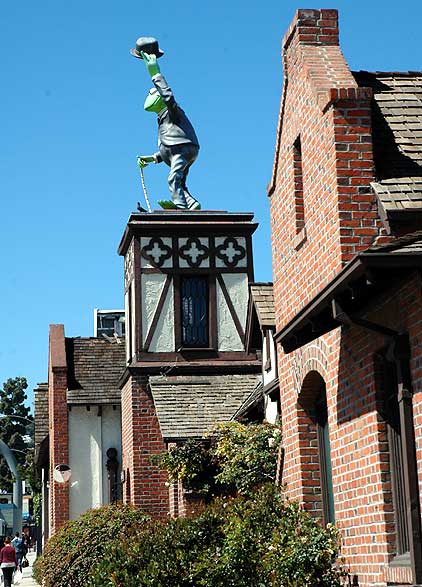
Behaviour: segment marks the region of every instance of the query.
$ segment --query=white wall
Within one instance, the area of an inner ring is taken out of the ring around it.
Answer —
[[[167,276],[164,274],[143,274],[141,277],[141,301],[142,323],[142,342],[144,344],[149,332]],[[157,327],[149,351],[152,352],[171,352],[175,350],[174,335],[174,321],[173,282],[167,294],[163,310],[161,313]]]
[[[273,338],[273,334],[270,330],[269,345],[267,345],[267,339],[264,335],[263,339],[262,360],[263,386],[265,386],[272,382],[277,376],[276,361],[276,346]],[[270,358],[270,369],[266,370],[265,367],[267,361],[268,355]]]
[[[69,495],[70,519],[74,519],[88,509],[99,506],[109,502],[106,463],[107,459],[106,452],[108,448],[115,447],[118,451],[118,458],[121,462],[121,422],[120,407],[116,407],[114,411],[112,406],[103,406],[99,416],[98,407],[93,405],[88,412],[86,406],[73,406],[69,414],[69,464],[72,470]]]
[[[269,423],[274,424],[276,423],[278,415],[278,409],[277,402],[275,399],[273,402],[269,396],[265,396],[265,418]]]
[[[273,332],[269,329],[269,336],[263,336],[262,359],[262,367],[263,383],[264,387],[268,385],[277,378],[276,351],[276,345],[273,336]],[[272,400],[269,396],[265,395],[265,419],[270,423],[275,424],[278,416],[278,405],[276,400]],[[270,359],[270,369],[265,369],[268,356]]]
[[[217,281],[217,318],[218,340],[218,351],[243,351],[244,347],[237,330],[221,289]],[[223,279],[229,296],[243,329],[245,329],[248,297],[248,279],[247,274],[239,273],[237,274],[222,274]]]

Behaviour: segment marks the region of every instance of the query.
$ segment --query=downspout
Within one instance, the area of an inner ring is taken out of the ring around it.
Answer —
[[[20,532],[22,531],[22,481],[18,469],[16,459],[8,446],[0,439],[0,452],[4,457],[11,472],[15,478],[13,485],[13,502],[16,508],[16,519],[14,515],[14,522],[13,533]]]
[[[402,451],[405,474],[404,478],[407,518],[410,530],[409,535],[411,562],[414,585],[422,585],[422,541],[421,518],[416,453],[416,448],[413,419],[412,389],[410,367],[410,345],[408,333],[403,333],[394,338],[392,343],[398,382],[398,396],[400,423],[402,434]]]

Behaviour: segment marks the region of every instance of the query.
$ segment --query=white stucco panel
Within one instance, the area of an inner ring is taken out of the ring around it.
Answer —
[[[264,386],[267,385],[276,378],[277,374],[276,367],[276,350],[275,343],[273,337],[273,335],[270,331],[269,344],[267,346],[267,341],[265,337],[263,339],[263,351],[262,355],[263,375],[263,382]],[[270,359],[270,369],[266,370],[265,367],[267,360],[268,354]]]
[[[132,330],[130,322],[129,311],[129,292],[128,290],[125,294],[125,313],[126,335],[125,339],[126,349],[126,361],[129,362],[131,358],[130,355],[130,351],[129,338],[131,335]]]
[[[97,408],[92,408],[89,412],[85,406],[73,406],[69,414],[69,465],[72,470],[72,475],[70,480],[69,495],[70,519],[75,519],[82,513],[91,508],[100,506],[102,502],[102,467],[101,434],[101,418],[97,416]]]
[[[153,237],[141,237],[140,242],[141,252],[144,247],[152,246],[148,252],[153,257],[156,262],[160,259],[160,253],[168,253],[167,249],[164,250],[160,249],[160,245],[157,243],[151,243]],[[150,268],[158,265],[152,264],[148,259],[144,258],[141,253],[141,268]],[[172,255],[171,257],[165,259],[159,266],[163,268],[171,268],[173,265]],[[172,249],[172,237],[160,237],[162,242],[164,246]]]
[[[277,422],[278,414],[278,410],[277,401],[273,401],[270,397],[266,396],[265,401],[265,418],[269,423],[274,424]]]
[[[218,349],[221,351],[240,351],[245,349],[238,333],[234,322],[220,287],[217,282],[217,316],[218,338]],[[248,279],[247,274],[224,274],[222,276],[229,296],[243,329],[245,329],[248,297]]]
[[[152,274],[145,274],[141,275],[141,300],[142,322],[142,342],[144,343],[148,334],[164,285],[166,278],[166,274],[157,273]]]
[[[136,299],[135,288],[132,284],[131,291],[131,316],[130,333],[132,344],[132,356],[135,355],[136,343],[136,318],[135,311],[136,305],[135,303]]]
[[[174,315],[174,304],[173,283],[169,289],[158,321],[156,330],[153,337],[149,350],[151,352],[171,352],[175,351]]]

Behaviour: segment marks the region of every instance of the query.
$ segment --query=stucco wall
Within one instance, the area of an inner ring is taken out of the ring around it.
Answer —
[[[262,369],[263,377],[263,385],[265,386],[272,382],[276,378],[277,374],[276,363],[277,365],[277,358],[275,344],[271,333],[270,336],[270,343],[268,346],[266,338],[263,339],[263,354],[262,359],[263,371]],[[270,361],[270,368],[265,370],[266,363],[269,355]]]
[[[221,351],[239,351],[243,350],[243,345],[228,307],[223,294],[219,285],[217,285],[217,315],[218,337],[218,349]],[[248,296],[248,279],[247,274],[225,274],[222,276],[232,303],[243,329],[245,328]]]
[[[107,473],[106,466],[107,457],[106,452],[108,448],[113,447],[118,450],[118,460],[121,461],[121,424],[120,407],[102,406],[100,413],[97,406],[91,406],[89,411],[86,406],[73,406],[69,414],[69,464],[72,470],[72,476],[70,482],[70,519],[74,519],[89,508],[96,507],[109,502]]]
[[[144,345],[151,326],[166,279],[166,274],[145,274],[141,276],[142,318],[142,340]],[[174,315],[173,292],[173,287],[170,288],[167,294],[163,309],[149,350],[152,352],[170,352],[175,350],[174,345]]]

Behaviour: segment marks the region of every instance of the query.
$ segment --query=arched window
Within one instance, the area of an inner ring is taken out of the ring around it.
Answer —
[[[311,371],[305,378],[298,400],[299,441],[301,458],[301,467],[305,507],[325,524],[334,522],[334,506],[331,459],[328,420],[328,414],[325,383],[319,372]]]

